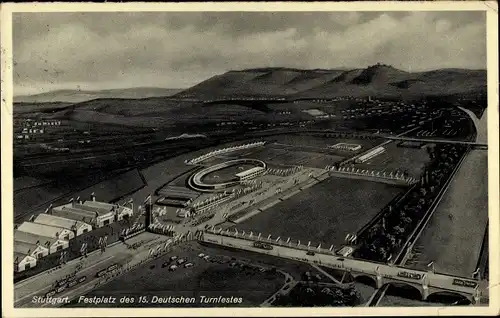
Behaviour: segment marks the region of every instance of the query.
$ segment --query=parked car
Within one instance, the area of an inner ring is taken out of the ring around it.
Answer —
[[[169,271],[174,271],[178,268],[177,265],[173,264],[175,265],[172,265],[169,267]]]
[[[192,263],[186,263],[184,266],[185,268],[189,268],[194,266],[194,264]]]
[[[182,258],[178,260],[177,263],[179,265],[181,265],[186,262],[186,260]]]
[[[198,257],[202,258],[206,255],[204,253],[200,253],[199,255],[198,253]]]
[[[170,259],[170,261],[174,261],[178,259],[178,257],[176,256],[171,256]]]
[[[84,277],[80,277],[78,280],[79,283],[84,283],[82,282],[86,281],[86,276],[82,276]]]

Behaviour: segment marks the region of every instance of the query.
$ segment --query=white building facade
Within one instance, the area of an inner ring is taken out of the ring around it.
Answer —
[[[243,181],[252,179],[264,174],[266,170],[262,167],[256,167],[252,168],[242,172],[236,174],[236,177],[238,177],[240,181]]]
[[[371,150],[362,155],[355,160],[356,163],[363,163],[385,152],[385,148],[383,147],[378,147],[376,148]]]
[[[35,267],[37,263],[37,259],[35,257],[28,255],[14,252],[14,270],[17,272],[22,272],[31,268]]]

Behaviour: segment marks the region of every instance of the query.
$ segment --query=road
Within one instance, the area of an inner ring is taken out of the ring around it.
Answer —
[[[481,147],[477,149],[487,149],[487,144],[468,141],[453,140],[443,139],[436,139],[414,138],[406,137],[392,136],[384,136],[383,138],[389,139],[391,140],[412,141],[418,142],[435,143],[457,144],[463,145],[467,145],[476,146]]]
[[[448,189],[452,181],[468,155],[469,150],[466,152],[450,175],[445,184],[438,194],[432,205],[407,240],[407,241],[395,259],[394,265],[406,265],[408,255],[418,239],[432,217]],[[390,285],[386,285],[379,289],[377,289],[366,306],[374,307],[377,306],[385,295]],[[421,270],[428,270],[428,268],[418,268]],[[444,249],[438,249],[441,251],[448,249],[445,246]],[[428,245],[432,245],[432,243]]]
[[[69,262],[61,268],[56,268],[42,273],[22,281],[14,286],[14,303],[15,307],[21,307],[30,306],[33,296],[43,296],[49,291],[54,283],[76,272],[79,278],[79,275],[92,276],[99,271],[114,263],[122,263],[135,257],[144,251],[150,252],[146,244],[136,250],[128,249],[126,245],[122,243],[118,244],[108,247],[103,254],[99,251],[89,254],[87,258],[83,259],[77,259]],[[149,233],[142,233],[130,241],[147,240],[158,240],[161,236]],[[80,265],[82,269],[77,271]]]
[[[414,261],[411,267],[420,269],[433,260],[435,270],[441,272],[468,277],[475,271],[480,254],[485,231],[488,221],[488,158],[485,152],[472,150],[464,160],[462,166],[450,183],[448,191],[443,195],[442,199],[436,207],[436,211],[414,245],[420,254],[410,261]]]

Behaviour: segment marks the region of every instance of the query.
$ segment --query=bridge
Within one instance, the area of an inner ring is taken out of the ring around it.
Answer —
[[[445,139],[438,139],[422,138],[402,137],[386,135],[381,137],[392,140],[411,141],[417,142],[434,143],[456,144],[463,145],[471,146],[471,148],[476,149],[488,150],[488,145],[485,143],[480,143],[472,141],[451,140]]]
[[[315,264],[349,273],[354,279],[367,279],[372,281],[378,289],[388,285],[409,286],[421,293],[422,300],[426,300],[429,296],[439,294],[452,294],[461,296],[478,305],[482,296],[488,297],[488,290],[478,281],[473,279],[417,270],[409,269],[404,267],[355,259],[348,257],[341,257],[336,254],[333,246],[328,249],[317,247],[305,246],[299,242],[295,244],[288,240],[284,241],[280,238],[274,239],[251,233],[225,230],[212,228],[198,234],[198,239],[203,242],[255,252],[288,259]],[[264,242],[268,248],[256,247],[254,242]]]

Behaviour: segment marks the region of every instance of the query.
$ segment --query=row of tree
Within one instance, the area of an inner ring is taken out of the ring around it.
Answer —
[[[436,199],[440,190],[444,187],[447,180],[465,152],[466,146],[444,144],[429,149],[430,162],[425,168],[420,183],[413,187],[408,195],[395,206],[390,207],[388,213],[359,239],[361,246],[356,252],[357,256],[366,259],[383,262],[390,260],[392,256],[396,254],[404,244],[412,232]]]

